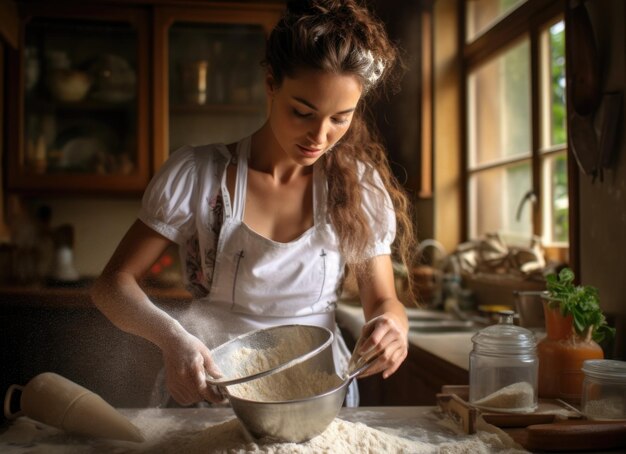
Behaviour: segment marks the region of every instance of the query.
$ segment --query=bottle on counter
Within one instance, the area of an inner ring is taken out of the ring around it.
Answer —
[[[586,360],[603,359],[604,354],[600,345],[592,339],[590,329],[585,336],[577,335],[573,328],[573,320],[571,315],[564,316],[558,308],[550,308],[548,301],[544,300],[544,306],[546,326],[546,337],[541,340],[538,345],[538,354],[540,359],[539,380],[539,395],[543,398],[558,398],[576,404],[580,403],[584,375],[582,369],[583,364]]]

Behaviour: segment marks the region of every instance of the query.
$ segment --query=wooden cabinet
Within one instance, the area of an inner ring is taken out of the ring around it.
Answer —
[[[362,406],[368,406],[381,405],[385,406],[408,405],[436,405],[436,394],[441,392],[442,385],[467,385],[469,381],[468,371],[452,364],[435,355],[425,351],[410,343],[408,357],[395,374],[384,380],[380,374],[358,380]]]
[[[244,6],[222,4],[208,5],[200,9],[165,7],[156,8],[154,18],[154,104],[155,145],[154,150],[154,169],[158,169],[168,156],[169,152],[183,145],[216,142],[229,143],[253,132],[261,126],[266,116],[266,101],[264,83],[264,72],[261,65],[264,55],[265,40],[280,17],[283,6],[257,3]]]
[[[40,194],[52,192],[77,193],[142,193],[152,175],[169,156],[170,151],[183,145],[234,141],[258,128],[266,118],[264,73],[261,67],[266,37],[280,16],[283,6],[280,2],[261,3],[187,2],[181,7],[179,2],[156,1],[102,2],[64,2],[59,5],[46,2],[20,1],[18,5],[20,37],[19,49],[10,56],[8,114],[7,185],[8,191]]]
[[[52,191],[107,191],[118,192],[143,190],[149,178],[148,79],[149,23],[146,11],[134,8],[74,7],[39,3],[20,5],[21,39],[12,85],[17,96],[13,104],[16,111],[9,128],[8,171],[8,190]]]

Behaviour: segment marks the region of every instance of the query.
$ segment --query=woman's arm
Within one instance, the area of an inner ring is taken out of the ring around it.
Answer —
[[[199,340],[187,332],[178,321],[152,303],[137,282],[166,249],[171,242],[137,219],[123,238],[103,272],[91,288],[91,296],[94,303],[103,314],[115,325],[123,331],[139,336],[155,344],[162,350],[166,369],[168,389],[177,402],[186,405],[205,399],[220,401],[221,397],[205,384],[205,370],[212,374],[219,375],[211,360],[208,348]]]
[[[395,288],[393,269],[390,255],[381,255],[371,259],[365,271],[357,276],[361,301],[366,321],[361,334],[362,343],[359,348],[359,354],[367,356],[374,354],[379,355],[378,360],[360,376],[364,377],[382,372],[383,378],[387,378],[397,370],[408,354],[408,320],[404,306],[398,299]]]

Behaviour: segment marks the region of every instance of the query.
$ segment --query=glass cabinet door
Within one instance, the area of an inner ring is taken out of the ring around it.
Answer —
[[[21,57],[21,73],[22,95],[20,105],[21,129],[18,145],[19,153],[11,153],[16,159],[9,174],[9,186],[14,189],[110,191],[141,191],[146,185],[149,174],[149,162],[147,152],[147,20],[139,11],[125,10],[113,14],[101,9],[77,7],[65,12],[56,8],[44,8],[28,11],[23,23],[24,42]]]
[[[172,151],[184,145],[198,145],[219,142],[228,143],[238,140],[260,128],[266,117],[266,100],[264,84],[264,71],[261,66],[264,55],[266,37],[280,15],[280,6],[260,8],[251,6],[192,11],[188,9],[161,9],[157,11],[156,18],[155,74],[164,75],[155,81],[155,170],[164,162]]]

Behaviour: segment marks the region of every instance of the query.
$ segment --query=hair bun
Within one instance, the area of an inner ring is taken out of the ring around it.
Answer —
[[[300,14],[308,12],[312,9],[312,4],[311,6],[312,1],[308,0],[290,0],[286,1],[287,11],[292,14]]]
[[[287,6],[287,11],[291,14],[299,15],[302,14],[314,14],[322,12],[332,12],[333,10],[337,10],[345,6],[346,3],[350,3],[349,1],[333,0],[289,0],[286,2]]]

